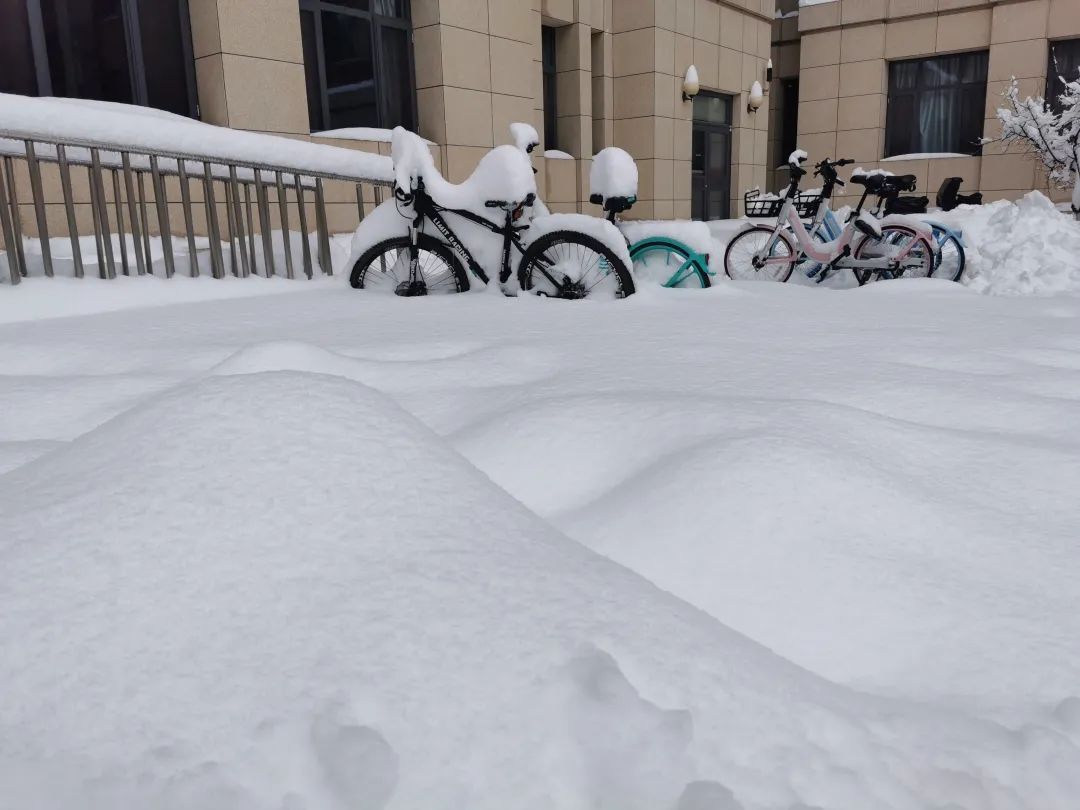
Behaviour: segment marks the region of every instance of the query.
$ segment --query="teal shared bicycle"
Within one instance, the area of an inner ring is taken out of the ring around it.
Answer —
[[[635,273],[648,277],[666,280],[661,285],[667,288],[707,288],[711,286],[711,278],[714,274],[709,268],[709,256],[695,251],[683,242],[668,236],[654,235],[633,242],[626,238]],[[589,201],[594,204],[601,205],[611,223],[622,230],[618,215],[630,209],[636,201],[635,196],[606,198],[598,194],[592,194]]]

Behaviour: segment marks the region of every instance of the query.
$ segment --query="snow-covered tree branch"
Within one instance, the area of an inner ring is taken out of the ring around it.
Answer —
[[[997,117],[1003,125],[1001,142],[1007,145],[1019,145],[1026,148],[1043,166],[1050,181],[1060,188],[1073,190],[1072,208],[1075,215],[1080,219],[1080,184],[1076,181],[1080,170],[1080,79],[1069,81],[1059,77],[1063,87],[1056,109],[1041,97],[1020,98],[1018,82],[1015,77],[1002,95],[1008,105],[998,109]]]

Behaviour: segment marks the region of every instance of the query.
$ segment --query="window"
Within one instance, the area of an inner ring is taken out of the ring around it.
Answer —
[[[788,156],[798,148],[797,143],[799,92],[799,78],[781,79],[780,142],[780,148],[779,163],[786,166]]]
[[[886,157],[905,154],[926,153],[954,153],[979,154],[985,108],[988,52],[978,52],[889,63],[889,87],[886,132]]]
[[[313,132],[350,127],[391,127],[400,125],[413,130],[416,125],[412,41],[407,0],[300,0],[301,24],[310,127]]]
[[[1072,82],[1080,78],[1080,39],[1070,40],[1050,43],[1047,73],[1047,80],[1046,99],[1053,108],[1060,111],[1059,99],[1064,89],[1061,79]]]
[[[186,115],[196,115],[195,86],[187,0],[0,0],[0,17],[7,23],[0,28],[0,90],[30,95],[72,97],[144,105]]]
[[[556,89],[557,85],[556,76],[556,29],[548,26],[542,26],[542,82],[544,125],[544,149],[557,149],[557,96]]]

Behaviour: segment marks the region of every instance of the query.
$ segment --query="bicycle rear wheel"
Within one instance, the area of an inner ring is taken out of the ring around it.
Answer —
[[[891,225],[881,227],[882,235],[880,239],[869,237],[863,238],[854,249],[853,259],[866,259],[891,258],[907,250],[903,260],[908,266],[895,271],[889,270],[855,269],[854,274],[860,286],[876,280],[902,278],[926,278],[932,275],[936,260],[936,248],[915,231],[907,227]]]
[[[610,248],[594,237],[575,231],[554,231],[540,237],[528,247],[520,262],[518,273],[521,288],[539,295],[574,300],[589,298],[623,298],[635,293],[635,286],[629,269],[621,258]]]
[[[935,228],[934,233],[938,248],[938,254],[932,277],[959,282],[966,267],[966,253],[962,244],[955,235]]]
[[[649,237],[633,244],[629,249],[635,275],[639,277],[652,278],[662,283],[664,287],[691,288],[706,288],[712,286],[705,258],[692,251],[682,243],[665,237]]]

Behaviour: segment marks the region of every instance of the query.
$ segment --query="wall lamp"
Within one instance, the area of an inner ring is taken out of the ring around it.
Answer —
[[[753,81],[749,92],[747,109],[748,113],[755,113],[761,106],[764,100],[763,90],[759,81]]]
[[[700,85],[698,73],[696,66],[692,64],[687,69],[682,86],[682,97],[683,101],[690,101],[700,92]]]

